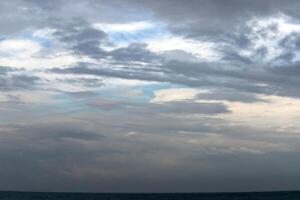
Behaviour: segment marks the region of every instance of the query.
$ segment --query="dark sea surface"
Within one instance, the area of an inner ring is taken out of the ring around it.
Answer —
[[[135,193],[96,193],[49,193],[27,192],[0,192],[0,200],[197,200],[260,200],[300,200],[300,191],[298,192],[265,192],[243,193],[147,193],[143,194]]]

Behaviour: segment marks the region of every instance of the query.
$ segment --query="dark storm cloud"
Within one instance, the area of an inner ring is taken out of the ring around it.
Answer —
[[[169,112],[162,109],[162,114],[155,117],[150,113],[142,115],[132,112],[122,113],[118,107],[113,108],[119,110],[115,114],[108,110],[100,113],[91,113],[87,116],[77,116],[74,120],[70,115],[48,116],[46,120],[42,118],[37,122],[33,121],[19,124],[0,125],[1,152],[0,157],[2,163],[0,173],[1,177],[0,184],[1,188],[19,190],[74,191],[122,192],[135,191],[143,192],[164,191],[229,191],[233,189],[237,191],[257,189],[298,187],[296,180],[297,176],[287,182],[278,181],[295,173],[299,166],[296,154],[285,151],[285,144],[297,146],[297,141],[291,142],[292,138],[264,137],[265,131],[257,129],[253,130],[243,127],[239,127],[242,131],[242,136],[237,137],[241,132],[218,119],[200,118],[192,118],[188,120],[180,115],[162,115]],[[265,179],[272,175],[276,184],[269,184],[270,179]],[[293,168],[289,167],[289,159],[293,159]],[[224,187],[224,183],[231,180],[230,186]],[[278,168],[290,170],[279,171],[282,175],[278,176]],[[243,167],[243,176],[237,172]],[[250,139],[251,133],[257,136]],[[271,153],[275,150],[282,153]],[[186,134],[180,133],[186,131]]]
[[[296,18],[299,17],[298,11],[300,4],[295,0],[284,1],[276,0],[266,0],[262,1],[256,0],[248,0],[244,1],[234,0],[225,1],[215,0],[193,0],[186,4],[183,4],[182,1],[178,0],[171,1],[165,0],[158,2],[145,0],[143,1],[135,1],[137,5],[148,8],[158,19],[169,23],[170,29],[177,33],[181,33],[189,37],[200,37],[204,36],[208,39],[216,37],[220,39],[228,33],[240,32],[239,28],[243,27],[246,21],[254,17],[267,17],[283,13]],[[127,1],[130,2],[135,2],[133,1]]]

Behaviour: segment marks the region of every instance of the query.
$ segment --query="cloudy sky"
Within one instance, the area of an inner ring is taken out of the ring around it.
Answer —
[[[274,190],[292,190],[300,188],[300,89],[300,2],[289,0],[282,1],[272,0],[159,0],[114,0],[110,1],[94,0],[12,0],[0,2],[0,190],[68,191],[85,192],[196,192]]]

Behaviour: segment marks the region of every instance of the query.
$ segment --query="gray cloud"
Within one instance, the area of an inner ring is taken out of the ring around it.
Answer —
[[[64,21],[62,22],[56,19],[51,21],[52,25],[56,30],[53,35],[60,42],[76,54],[90,57],[96,59],[108,59],[114,61],[112,62],[124,63],[128,64],[128,62],[150,62],[153,60],[158,60],[159,56],[152,52],[146,49],[147,45],[142,43],[131,43],[126,47],[118,48],[110,51],[102,49],[104,45],[113,46],[113,45],[109,40],[107,34],[101,30],[95,28],[88,22],[84,20],[75,18],[70,21]]]
[[[0,66],[0,75],[5,75],[10,72],[17,71],[18,71],[18,70],[11,67],[5,66]]]
[[[82,86],[90,88],[98,88],[105,85],[103,82],[103,80],[98,78],[71,78],[59,79],[59,78],[55,80],[62,83],[67,83],[75,85]]]
[[[19,33],[29,29],[40,28],[44,28],[50,25],[48,21],[54,19],[60,19],[60,21],[68,21],[73,18],[82,19],[99,22],[108,22],[112,23],[117,22],[123,22],[134,21],[142,18],[140,15],[136,14],[137,8],[133,7],[131,8],[124,2],[110,2],[99,0],[96,1],[90,0],[83,2],[78,0],[74,1],[66,1],[56,0],[49,2],[43,2],[36,0],[14,0],[1,4],[0,11],[1,20],[0,25],[5,28],[0,30],[0,35],[11,35]],[[111,13],[119,13],[119,15],[113,14]]]
[[[299,82],[298,78],[287,77],[286,73],[278,73],[279,70],[272,68],[268,68],[262,67],[254,69],[247,67],[243,67],[239,65],[235,66],[233,65],[213,63],[194,63],[173,61],[154,67],[157,71],[153,71],[150,66],[149,72],[147,69],[133,68],[134,67],[125,68],[114,68],[91,65],[82,63],[80,66],[65,69],[53,68],[52,72],[64,74],[86,74],[98,76],[116,77],[126,79],[132,79],[148,81],[167,82],[180,84],[197,87],[228,88],[243,92],[247,92],[261,94],[274,94],[292,96],[297,97],[299,94],[295,92],[293,95],[290,93],[285,93],[285,89],[288,87],[293,90],[296,90],[296,86]],[[281,70],[285,71],[289,69],[282,67]]]
[[[106,110],[111,110],[123,108],[129,112],[140,113],[140,114],[145,113],[143,114],[151,113],[155,115],[162,113],[167,114],[165,113],[174,114],[214,114],[225,113],[230,112],[225,105],[221,103],[208,103],[182,102],[172,102],[159,104],[157,103],[132,103],[124,101],[102,100],[91,103],[91,105],[98,108]]]
[[[101,58],[106,56],[106,52],[100,47],[101,43],[107,39],[107,35],[103,31],[92,28],[90,24],[84,20],[79,18],[75,18],[69,22],[67,21],[61,21],[57,19],[54,19],[50,22],[56,30],[53,35],[64,45],[69,49],[75,53],[81,55],[87,55],[93,58]]]
[[[146,49],[147,44],[133,43],[128,46],[129,47],[124,48],[120,48],[109,52],[109,55],[114,59],[119,62],[121,61],[132,62],[130,61],[139,62],[150,62],[153,60],[158,58],[158,55]]]
[[[32,75],[28,75],[20,73],[12,73],[15,72],[20,72],[24,71],[16,68],[0,66],[0,90],[13,90],[24,89],[33,88],[36,84],[36,83],[39,79],[39,77]]]
[[[297,12],[299,5],[297,1],[293,0],[285,2],[278,0],[273,1],[267,0],[262,2],[260,1],[254,1],[248,0],[241,2],[237,0],[233,0],[222,2],[215,0],[211,1],[207,0],[193,1],[183,5],[181,0],[170,1],[166,0],[159,2],[146,1],[136,1],[138,6],[149,8],[158,19],[169,23],[170,28],[175,32],[184,34],[190,37],[208,37],[209,40],[213,36],[222,37],[228,33],[233,33],[243,27],[244,22],[254,17],[268,17],[283,13],[293,17],[299,17]]]

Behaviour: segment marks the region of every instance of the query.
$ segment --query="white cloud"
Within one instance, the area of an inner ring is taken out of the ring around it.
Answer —
[[[17,59],[10,57],[0,57],[0,65],[6,66],[10,66],[19,68],[34,69],[39,69],[44,68],[42,69],[53,68],[54,66],[58,66],[62,68],[65,67],[69,66],[76,63],[79,59],[72,55],[65,53],[55,53],[55,54],[44,56],[30,56],[30,55],[19,57]]]
[[[287,36],[293,33],[300,33],[300,24],[292,22],[290,18],[284,15],[277,15],[279,16],[268,18],[255,18],[247,23],[247,26],[251,27],[252,29],[248,36],[252,43],[251,48],[241,50],[239,54],[255,59],[256,54],[258,49],[264,48],[267,50],[265,56],[256,58],[256,62],[261,63],[268,62],[277,57],[281,55],[285,50],[285,49],[281,47],[280,42]]]
[[[164,102],[177,101],[185,100],[194,99],[199,92],[198,90],[190,88],[170,88],[172,89],[168,89],[158,90],[154,92],[154,96],[155,96],[152,100],[152,102],[160,103]]]
[[[0,55],[9,57],[20,58],[28,57],[32,56],[40,51],[41,47],[38,43],[31,40],[25,39],[9,39],[11,40],[6,40],[0,41]]]
[[[33,35],[35,37],[40,38],[51,39],[52,37],[52,35],[55,31],[55,29],[46,28],[44,29],[40,29],[34,32]]]
[[[146,42],[149,46],[147,47],[151,50],[157,52],[165,51],[178,50],[182,50],[188,53],[190,53],[197,57],[201,59],[208,60],[215,60],[219,58],[219,55],[217,51],[215,51],[216,46],[214,43],[201,41],[197,40],[197,41],[191,39],[187,39],[177,36],[172,36],[168,35],[163,37],[159,37],[146,41]]]
[[[139,21],[141,22],[136,22],[120,24],[114,24],[102,23],[98,23],[94,24],[94,27],[102,30],[106,32],[123,32],[134,33],[134,32],[146,29],[153,28],[154,26],[155,25],[150,22],[146,21]]]
[[[241,124],[263,128],[279,129],[289,131],[287,126],[296,128],[296,126],[299,131],[300,127],[299,125],[300,111],[300,100],[292,98],[287,97],[269,96],[261,96],[259,97],[270,101],[268,102],[262,102],[249,104],[240,102],[227,102],[226,104],[232,112],[230,114],[224,115],[224,119],[225,119],[234,123]]]

